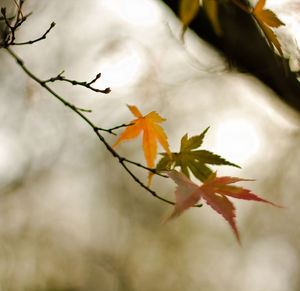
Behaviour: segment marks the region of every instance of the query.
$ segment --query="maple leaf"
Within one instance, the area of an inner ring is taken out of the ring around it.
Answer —
[[[171,156],[166,153],[160,154],[163,156],[157,165],[156,170],[160,171],[164,170],[168,170],[172,168],[180,167],[181,170],[189,179],[190,175],[190,170],[196,178],[203,182],[210,176],[213,171],[205,164],[218,165],[228,165],[232,166],[239,167],[238,165],[234,164],[211,152],[206,150],[194,150],[201,146],[206,133],[209,128],[208,126],[200,135],[193,136],[189,138],[187,134],[182,137],[181,142],[180,151],[179,153],[173,152]]]
[[[279,42],[276,35],[270,27],[275,28],[279,27],[280,26],[285,25],[276,15],[275,13],[268,9],[263,9],[265,5],[266,0],[259,0],[251,13],[264,33],[271,47],[275,46],[278,52],[280,53],[281,57],[283,57],[283,53]]]
[[[199,7],[199,0],[180,0],[179,5],[179,16],[181,21],[183,25],[182,30],[182,36],[181,34],[182,39],[187,28],[190,23],[195,17],[198,11]]]
[[[235,220],[236,215],[234,206],[226,196],[228,196],[240,199],[258,201],[270,204],[274,206],[282,208],[283,207],[261,198],[251,192],[250,190],[235,186],[229,185],[240,181],[254,181],[251,179],[245,179],[234,177],[225,176],[221,177],[216,177],[216,172],[212,173],[206,181],[200,186],[194,183],[183,174],[174,170],[169,171],[162,171],[171,177],[177,185],[175,192],[176,203],[172,214],[164,221],[177,216],[189,208],[194,206],[202,197],[210,207],[218,213],[222,215],[224,219],[228,222],[233,230],[238,241],[240,242],[240,238]]]
[[[166,120],[157,113],[153,111],[148,114],[144,116],[142,115],[136,106],[127,105],[132,114],[138,118],[131,121],[132,125],[127,127],[113,146],[113,149],[122,142],[129,139],[133,139],[140,135],[143,130],[143,149],[148,168],[153,168],[155,159],[157,155],[157,140],[170,156],[170,153],[167,137],[162,127],[158,124]],[[149,171],[148,186],[150,186],[153,173]]]

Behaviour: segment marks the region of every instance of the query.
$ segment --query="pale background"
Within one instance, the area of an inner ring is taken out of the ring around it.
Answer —
[[[230,228],[223,218],[206,206],[200,209],[193,209],[168,224],[161,224],[161,219],[171,211],[170,206],[154,198],[137,185],[106,150],[89,127],[82,120],[27,77],[4,50],[0,50],[1,117],[0,136],[0,290],[164,290],[183,290],[300,291],[300,238],[299,191],[300,147],[299,115],[279,102],[272,92],[253,77],[229,69],[225,61],[211,48],[188,31],[184,45],[179,39],[180,25],[168,9],[158,1],[76,0],[27,0],[23,8],[23,13],[34,12],[17,34],[18,42],[33,39],[41,35],[54,20],[57,24],[45,40],[30,46],[12,48],[32,71],[43,79],[55,76],[64,69],[67,77],[81,81],[91,80],[99,71],[103,76],[95,85],[100,88],[111,87],[112,92],[106,96],[64,83],[53,83],[53,88],[68,100],[78,106],[94,110],[88,115],[97,125],[108,128],[128,122],[133,118],[125,104],[137,105],[143,114],[155,110],[167,120],[163,125],[168,135],[171,150],[179,151],[180,138],[187,132],[190,136],[200,134],[207,126],[211,126],[203,145],[204,149],[211,150],[244,168],[218,167],[218,174],[252,178],[257,181],[241,184],[260,196],[287,207],[283,210],[257,202],[234,201],[237,208],[237,221],[243,244],[239,246]],[[291,57],[291,65],[299,70],[299,13],[289,10],[288,1],[272,0],[267,3],[287,25],[278,32],[285,54]],[[119,145],[118,152],[132,160],[145,163],[141,147],[141,138]],[[165,179],[154,176],[152,188],[166,198],[173,199],[174,183]],[[136,167],[135,172],[145,182],[147,173]],[[107,139],[112,145],[117,137],[106,134]],[[1,6],[14,2],[0,0]]]

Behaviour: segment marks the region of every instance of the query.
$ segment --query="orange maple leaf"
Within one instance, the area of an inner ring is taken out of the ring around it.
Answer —
[[[157,113],[153,111],[148,114],[144,116],[142,115],[136,106],[127,105],[132,114],[138,118],[131,121],[132,125],[127,127],[119,138],[113,146],[114,149],[118,145],[123,141],[130,139],[136,138],[143,130],[143,149],[148,168],[153,168],[155,159],[157,155],[157,140],[167,152],[167,153],[171,155],[171,153],[169,149],[169,145],[167,140],[167,136],[164,131],[162,127],[158,124],[166,120]],[[150,186],[153,173],[149,172],[148,186]]]
[[[235,210],[234,206],[226,196],[230,196],[235,198],[247,200],[253,200],[267,203],[277,207],[283,208],[282,207],[269,201],[263,199],[250,192],[250,190],[235,186],[229,185],[240,181],[254,181],[252,180],[226,176],[220,177],[216,177],[216,173],[212,173],[206,181],[200,187],[191,181],[183,174],[174,170],[169,171],[162,171],[165,173],[171,178],[172,178],[177,185],[176,192],[175,190],[176,202],[175,207],[172,213],[165,221],[169,219],[177,216],[187,209],[193,206],[202,198],[206,201],[206,203],[227,220],[234,232],[239,243],[240,239],[235,220]]]
[[[281,46],[275,34],[271,28],[269,27],[276,28],[285,24],[277,17],[275,13],[268,9],[263,9],[265,5],[266,0],[259,0],[256,5],[252,12],[252,15],[256,20],[258,24],[264,33],[271,47],[274,45],[282,57],[283,57],[283,53],[281,49]]]

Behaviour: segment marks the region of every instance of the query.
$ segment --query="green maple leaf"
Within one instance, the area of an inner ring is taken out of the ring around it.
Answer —
[[[171,156],[167,153],[161,153],[162,157],[157,165],[156,170],[160,171],[173,169],[180,166],[181,171],[186,177],[190,178],[190,172],[198,179],[203,182],[214,172],[206,164],[213,165],[227,165],[236,167],[240,168],[239,166],[226,160],[220,156],[209,151],[205,150],[195,150],[202,145],[205,135],[209,128],[208,126],[200,135],[193,136],[189,138],[187,134],[184,135],[181,140],[180,153],[172,152]]]

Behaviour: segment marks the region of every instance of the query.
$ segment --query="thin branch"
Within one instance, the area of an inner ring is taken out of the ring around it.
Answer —
[[[85,87],[91,90],[96,92],[101,93],[107,94],[111,92],[111,90],[110,88],[106,88],[103,90],[92,87],[91,85],[97,81],[101,76],[101,73],[98,73],[94,79],[93,79],[89,82],[84,81],[78,82],[80,81],[72,80],[68,79],[62,75],[65,72],[63,71],[60,73],[55,77],[53,77],[42,82],[46,83],[60,81],[64,81],[72,84],[73,85],[77,85]]]
[[[129,123],[131,124],[125,124],[119,125],[109,129],[105,129],[100,127],[97,127],[97,130],[102,131],[104,131],[114,135],[115,135],[117,134],[112,131],[116,130],[120,128],[127,127],[135,124],[133,123]]]
[[[169,177],[165,175],[163,174],[162,174],[154,168],[150,168],[139,163],[129,160],[125,158],[124,157],[124,161],[132,164],[138,167],[140,167],[153,173],[154,174],[155,174],[162,177],[168,178]]]
[[[42,40],[45,39],[46,39],[47,34],[53,29],[56,24],[55,22],[52,22],[50,26],[44,34],[40,37],[36,39],[27,41],[25,42],[18,43],[14,42],[10,44],[12,45],[29,45]]]
[[[9,19],[6,15],[6,8],[1,8],[1,13],[5,22],[7,26],[10,31],[6,36],[5,40],[4,40],[3,44],[0,45],[3,47],[7,47],[11,45],[13,45],[15,38],[15,33],[16,31],[31,14],[31,13],[19,19],[19,12],[17,15],[16,20],[14,25],[11,25],[10,22],[10,17]],[[22,5],[22,2],[21,3]]]
[[[6,47],[7,52],[15,59],[17,63],[21,68],[27,75],[41,86],[62,103],[69,108],[86,122],[93,130],[99,139],[104,145],[108,151],[112,154],[113,157],[117,158],[119,162],[126,171],[133,179],[136,182],[153,196],[160,200],[173,205],[176,203],[160,196],[154,191],[145,185],[127,166],[126,163],[130,163],[142,168],[144,168],[156,174],[158,174],[155,169],[151,169],[144,166],[138,163],[129,160],[125,158],[120,156],[109,144],[99,132],[99,127],[95,126],[92,121],[85,116],[78,107],[70,103],[63,98],[48,86],[46,82],[40,79],[29,70],[25,65],[22,59],[17,56],[9,47]],[[200,207],[203,205],[199,204],[194,207]]]
[[[16,61],[27,75],[38,83],[43,87],[50,93],[66,106],[76,111],[81,112],[79,111],[87,112],[91,112],[91,110],[81,108],[74,105],[68,102],[56,93],[41,80],[28,70],[23,61],[9,48],[5,48],[8,52]]]
[[[12,25],[11,27],[9,20],[11,20],[11,18],[8,18],[6,15],[6,8],[4,7],[5,8],[1,8],[1,12],[3,19],[5,22],[8,28],[11,29],[14,27]]]
[[[120,161],[121,164],[128,173],[134,180],[136,182],[143,188],[153,195],[155,197],[158,199],[163,201],[169,204],[173,205],[177,204],[175,202],[171,201],[160,196],[154,191],[141,182],[128,168],[124,163],[123,161]],[[192,207],[197,207],[199,208],[203,206],[202,204],[197,204]]]

